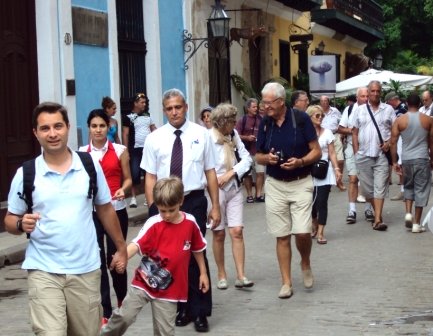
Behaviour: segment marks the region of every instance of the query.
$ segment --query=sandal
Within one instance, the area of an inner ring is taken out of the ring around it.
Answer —
[[[248,196],[246,200],[247,203],[254,203],[254,198],[252,196]]]
[[[317,243],[319,244],[323,244],[321,245],[327,244],[327,239],[323,237],[319,237],[318,239],[317,237]]]
[[[387,225],[383,223],[379,222],[375,224],[374,223],[373,230],[382,231],[386,231],[387,229]]]

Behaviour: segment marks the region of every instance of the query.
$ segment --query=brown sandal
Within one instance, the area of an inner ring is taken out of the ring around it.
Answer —
[[[383,223],[379,222],[375,224],[374,223],[373,230],[382,231],[386,231],[387,229],[387,225]]]

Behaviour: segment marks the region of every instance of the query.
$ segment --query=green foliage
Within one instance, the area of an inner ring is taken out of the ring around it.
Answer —
[[[414,74],[417,73],[417,68],[421,65],[427,61],[420,57],[411,50],[404,50],[397,53],[393,59],[388,63],[388,69],[392,70],[395,72]]]
[[[299,70],[296,76],[293,77],[293,79],[294,87],[298,90],[302,90],[308,92],[309,92],[309,75],[305,73],[304,73],[300,70]]]
[[[246,100],[249,98],[254,98],[260,101],[261,100],[261,96],[260,92],[255,92],[251,85],[243,78],[236,74],[232,74],[231,77],[232,82],[235,88],[241,95],[244,100]],[[280,84],[285,88],[286,94],[286,103],[290,103],[291,94],[293,90],[290,86],[290,84],[287,80],[282,77],[275,77],[268,80],[263,83],[262,87],[270,82],[276,82]]]

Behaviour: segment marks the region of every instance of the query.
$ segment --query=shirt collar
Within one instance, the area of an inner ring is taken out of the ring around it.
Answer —
[[[90,147],[91,151],[95,151],[96,152],[100,151],[102,152],[106,152],[108,148],[108,139],[102,148],[98,148],[94,147],[93,143],[94,142],[90,141]]]

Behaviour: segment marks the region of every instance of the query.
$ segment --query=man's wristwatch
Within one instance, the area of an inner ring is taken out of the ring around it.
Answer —
[[[24,232],[22,225],[22,223],[23,219],[21,218],[17,220],[16,225],[17,230],[21,232]]]

